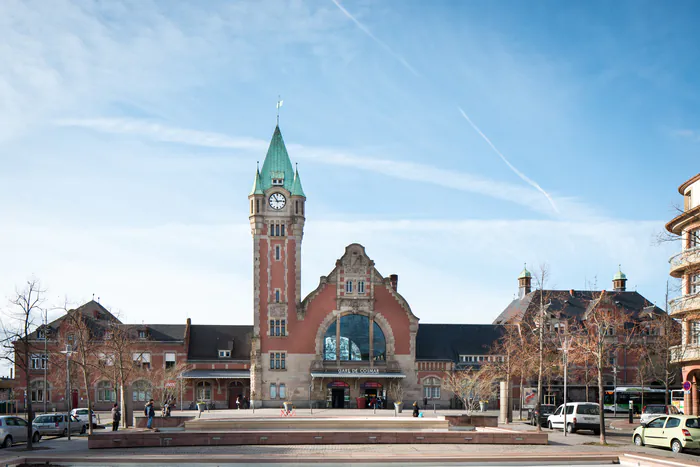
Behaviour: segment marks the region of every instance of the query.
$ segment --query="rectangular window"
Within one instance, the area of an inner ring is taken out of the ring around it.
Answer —
[[[270,224],[269,227],[269,236],[274,236],[275,234],[274,228],[274,224]]]
[[[146,331],[144,330],[139,330],[138,333],[138,338],[141,339],[145,339],[146,337]]]
[[[31,357],[31,369],[35,370],[36,369],[45,369],[47,365],[48,360],[47,355],[43,354],[32,354]]]
[[[280,399],[286,399],[286,385],[284,384],[280,384],[279,387],[279,395]]]
[[[299,214],[299,201],[295,201],[295,214]]]
[[[275,323],[275,336],[280,336],[280,320],[276,320]]]
[[[353,284],[352,281],[347,281],[346,284],[346,293],[352,293],[353,288]]]
[[[276,245],[275,248],[275,260],[279,261],[281,256],[280,251],[280,245]]]
[[[275,291],[275,302],[278,303],[280,302],[280,291],[281,290],[277,289]]]
[[[691,332],[690,340],[692,344],[696,344],[700,343],[700,321],[691,321],[691,325],[690,334]]]
[[[281,369],[285,370],[286,368],[286,353],[282,353],[281,356]]]
[[[693,230],[688,233],[689,238],[688,241],[688,248],[691,248],[700,247],[700,229],[696,229],[698,230]]]
[[[270,370],[286,370],[286,352],[270,352]]]
[[[256,213],[258,213],[260,209],[259,206],[259,201],[260,200],[256,199]]]
[[[219,350],[219,357],[222,358],[229,358],[231,355],[231,351],[229,350]]]
[[[280,357],[280,353],[275,353],[275,369],[279,369],[281,368],[280,365],[281,358]]]
[[[365,292],[365,282],[363,281],[358,281],[357,288],[358,295],[359,294],[364,294]]]
[[[280,236],[280,226],[281,225],[277,224],[275,226],[275,236]]]
[[[423,393],[425,398],[431,398],[431,388],[429,387],[424,387],[424,393]]]
[[[269,334],[270,336],[274,336],[274,324],[275,320],[270,320],[270,324],[269,328],[270,328]]]
[[[270,353],[270,369],[274,369],[274,363],[275,359],[274,357],[274,353]]]
[[[271,385],[270,383],[270,398],[273,399],[277,398],[277,389],[276,384],[272,383]]]
[[[286,320],[281,320],[281,336],[286,336]]]
[[[151,354],[147,352],[141,353],[137,352],[133,354],[133,361],[135,365],[140,366],[145,369],[150,369],[151,363]]]
[[[165,367],[166,369],[170,369],[174,367],[176,363],[176,353],[172,352],[166,352],[165,355]]]
[[[435,399],[440,399],[441,395],[441,388],[438,386],[436,386],[432,388],[432,398]]]
[[[37,330],[37,339],[39,340],[43,340],[46,338],[45,331],[40,329],[41,330]]]
[[[700,293],[700,274],[694,274],[696,275],[691,275],[689,278],[690,282],[689,293],[691,294],[695,294]]]
[[[281,236],[285,236],[285,224],[282,224],[281,227]]]

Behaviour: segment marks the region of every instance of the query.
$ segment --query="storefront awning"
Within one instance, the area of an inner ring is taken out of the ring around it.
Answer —
[[[187,371],[182,374],[182,377],[186,379],[250,379],[250,370],[212,370],[196,369]]]
[[[311,378],[366,378],[370,379],[385,378],[405,378],[407,375],[400,373],[370,373],[360,372],[356,373],[346,372],[311,372]]]

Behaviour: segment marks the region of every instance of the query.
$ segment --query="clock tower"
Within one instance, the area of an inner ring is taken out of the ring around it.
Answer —
[[[267,370],[265,357],[269,354],[285,354],[288,336],[293,335],[297,317],[297,306],[301,300],[301,249],[305,216],[305,197],[298,171],[293,168],[278,125],[276,126],[261,171],[258,167],[249,200],[249,216],[253,241],[253,303],[254,325],[250,373],[251,377],[251,397],[256,401],[267,400],[269,395],[263,393],[264,374]]]

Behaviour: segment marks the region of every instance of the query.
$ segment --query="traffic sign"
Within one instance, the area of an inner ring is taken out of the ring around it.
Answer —
[[[685,381],[684,383],[683,381],[683,390],[687,392],[691,390],[691,383],[689,381]]]

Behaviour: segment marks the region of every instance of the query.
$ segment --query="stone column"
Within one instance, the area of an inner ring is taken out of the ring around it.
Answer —
[[[698,408],[699,408],[697,388],[697,381],[695,376],[693,376],[691,383],[692,383],[691,387],[692,405],[692,414],[696,416],[699,412]]]
[[[509,389],[509,381],[500,381],[500,406],[499,423],[508,423],[512,421],[512,412],[510,404]]]

